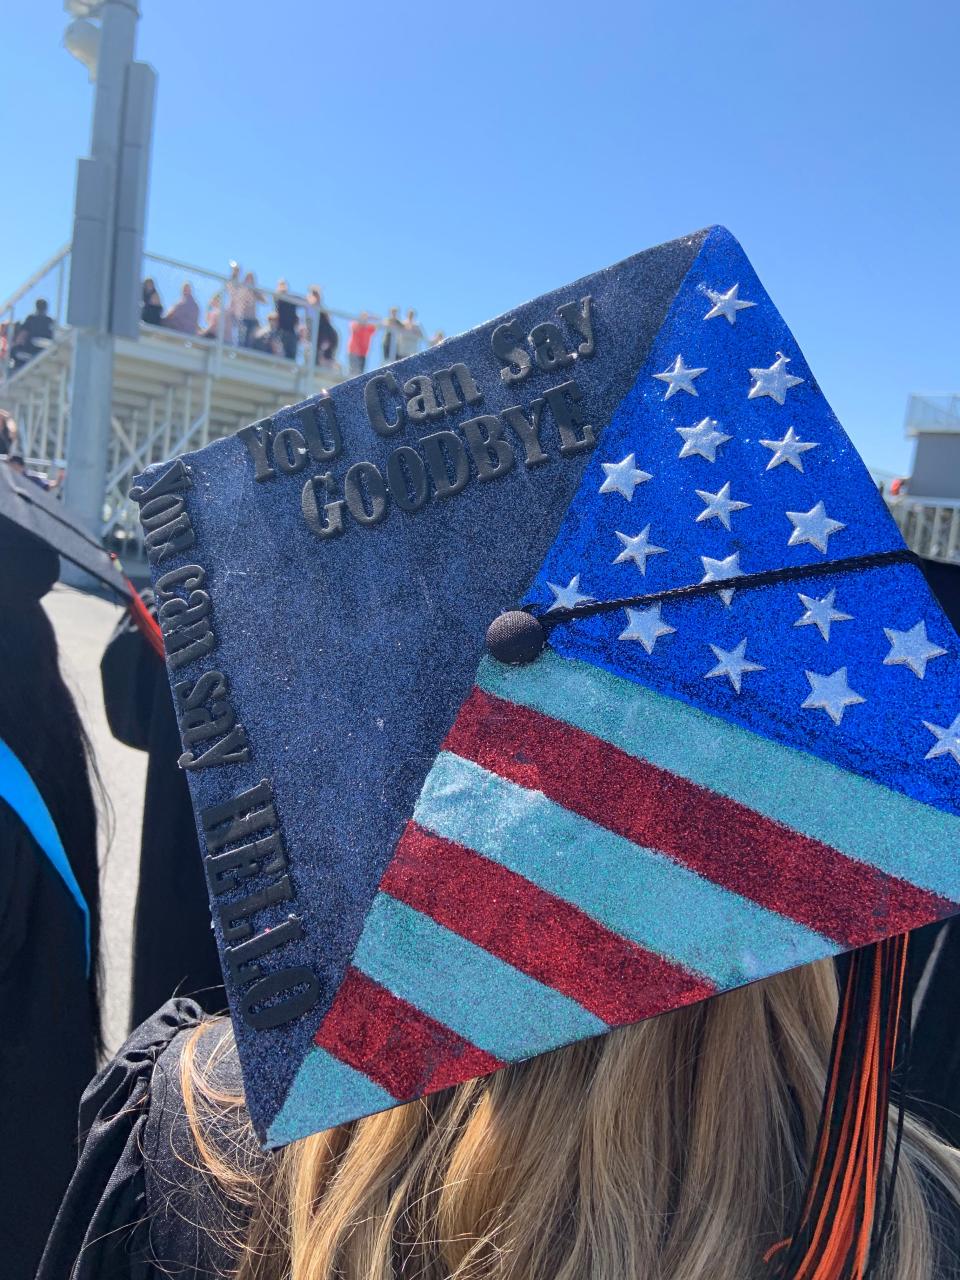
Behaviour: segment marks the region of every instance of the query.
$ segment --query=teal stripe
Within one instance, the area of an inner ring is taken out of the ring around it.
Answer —
[[[709,881],[652,850],[637,845],[553,803],[541,793],[525,789],[453,754],[442,752],[428,776],[413,817],[421,826],[503,865],[556,896],[574,904],[610,929],[707,977],[722,989],[732,987],[835,953],[838,947],[822,936]]]
[[[484,658],[476,681],[485,691],[564,721],[649,762],[714,791],[863,862],[949,898],[960,901],[960,819],[808,753],[775,742],[722,719],[583,662],[562,658],[548,650],[533,665],[511,668]]]
[[[606,1031],[606,1024],[574,1002],[388,895],[380,893],[372,905],[351,964],[472,1044],[507,1062],[527,1058],[570,1042]]]
[[[267,1135],[267,1146],[277,1147],[350,1120],[397,1106],[397,1100],[362,1073],[335,1058],[324,1049],[316,1046],[309,1051],[297,1073],[282,1106],[269,1127]]]

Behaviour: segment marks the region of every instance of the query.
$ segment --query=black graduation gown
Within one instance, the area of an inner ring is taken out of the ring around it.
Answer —
[[[15,811],[0,799],[0,1243],[0,1272],[6,1280],[31,1280],[77,1157],[76,1116],[80,1098],[96,1068],[94,1032],[84,968],[83,920],[76,902]]]
[[[135,1027],[178,992],[195,997],[208,1012],[219,1012],[227,1007],[221,971],[212,930],[198,838],[185,775],[176,763],[182,750],[164,665],[126,615],[111,637],[101,663],[105,707],[113,735],[130,746],[148,752],[132,961],[131,1027]]]
[[[37,1280],[161,1280],[228,1276],[236,1265],[238,1242],[244,1239],[247,1210],[226,1200],[202,1173],[184,1109],[179,1075],[181,1054],[204,1015],[195,1001],[179,999],[171,1001],[133,1033],[111,1064],[93,1081],[80,1104],[80,1159],[44,1253]],[[231,1093],[242,1093],[238,1060],[233,1050],[219,1060],[212,1076],[216,1085]],[[204,1031],[197,1042],[197,1058],[203,1063],[229,1031],[229,1022],[223,1018]],[[259,1152],[249,1140],[251,1161],[276,1159]],[[223,1154],[231,1153],[232,1130],[223,1132]]]

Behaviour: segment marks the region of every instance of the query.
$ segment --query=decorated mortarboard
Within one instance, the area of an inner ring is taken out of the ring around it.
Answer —
[[[522,306],[432,350],[357,378],[139,478],[137,487],[175,699],[250,1114],[271,1147],[823,957],[875,943],[960,910],[960,645],[786,326],[733,236],[720,227],[662,246]]]

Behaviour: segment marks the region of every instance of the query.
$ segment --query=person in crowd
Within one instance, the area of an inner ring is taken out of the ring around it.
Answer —
[[[31,360],[54,338],[54,323],[48,312],[48,303],[44,298],[38,298],[35,303],[34,311],[16,326],[10,356],[10,367],[15,370],[24,366]]]
[[[6,367],[9,358],[10,350],[11,328],[11,322],[4,321],[0,323],[0,367]]]
[[[445,340],[445,335],[443,331],[437,330],[428,341],[428,346],[431,348],[438,346]]]
[[[185,281],[182,287],[181,296],[177,303],[167,311],[162,320],[164,326],[185,334],[196,335],[198,331],[199,317],[199,307],[193,295],[191,285]]]
[[[233,317],[228,307],[224,308],[222,291],[216,291],[210,299],[201,336],[215,340],[221,337],[225,344],[233,344]]]
[[[285,356],[283,335],[279,323],[279,316],[277,312],[271,312],[268,316],[266,325],[258,330],[247,345],[252,349],[268,354],[279,356]]]
[[[328,368],[336,364],[336,354],[339,343],[339,333],[333,324],[327,311],[323,308],[322,293],[319,286],[313,285],[308,292],[308,325],[316,335],[316,346],[315,351],[316,363],[320,367]]]
[[[417,353],[420,349],[425,337],[424,331],[417,321],[415,310],[409,309],[397,335],[397,358],[402,359]]]
[[[152,325],[161,325],[163,321],[163,309],[160,295],[152,278],[147,278],[143,282],[142,291],[141,322]]]
[[[398,359],[399,339],[403,326],[397,307],[391,307],[386,318],[382,324],[383,329],[382,344],[382,358],[384,364],[393,362]]]
[[[358,318],[351,322],[349,331],[348,346],[349,369],[351,377],[364,372],[372,338],[377,328],[377,321],[369,316],[367,312],[361,312]]]
[[[10,455],[16,452],[18,432],[17,424],[12,415],[0,409],[0,455]]]
[[[254,273],[247,271],[241,283],[239,265],[233,261],[231,265],[231,276],[227,286],[231,313],[233,318],[238,346],[251,346],[259,326],[257,311],[257,304],[262,298],[257,290]]]
[[[92,752],[76,707],[59,669],[56,638],[40,600],[59,576],[59,556],[49,546],[7,519],[0,520],[0,718],[0,1064],[0,1237],[4,1280],[32,1280],[47,1236],[76,1160],[76,1114],[80,1096],[95,1071],[100,1041],[99,890]]]
[[[278,326],[281,337],[282,353],[287,359],[296,360],[299,336],[298,312],[296,304],[289,295],[288,282],[282,277],[278,282],[274,299],[274,306],[278,319]]]
[[[81,1112],[82,1147],[78,1167],[50,1240],[37,1280],[158,1280],[167,1274],[228,1274],[240,1280],[674,1280],[760,1280],[771,1273],[763,1255],[786,1237],[794,1223],[820,1110],[837,1006],[834,964],[822,961],[507,1068],[417,1101],[298,1140],[279,1153],[260,1153],[250,1128],[232,1032],[226,1019],[207,1020],[193,1001],[174,1000],[139,1029],[86,1093]],[[945,1280],[956,1275],[960,1192],[960,1157],[907,1116],[898,1161],[881,1280]]]

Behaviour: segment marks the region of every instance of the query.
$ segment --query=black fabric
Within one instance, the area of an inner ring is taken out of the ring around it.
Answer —
[[[16,597],[38,600],[44,596],[58,579],[60,572],[60,557],[53,548],[42,542],[33,534],[7,520],[0,518],[0,587],[6,597],[13,596],[10,607],[18,607]]]
[[[332,323],[326,311],[320,311],[317,316],[316,325],[316,354],[318,359],[333,359],[336,353],[339,342],[339,335]]]
[[[278,319],[278,327],[281,331],[296,332],[297,324],[297,305],[278,296],[274,298],[276,312]]]
[[[47,314],[42,314],[35,312],[29,315],[24,319],[22,327],[28,334],[32,340],[48,340],[52,339],[54,331],[52,318]]]
[[[180,1056],[204,1014],[195,1001],[174,999],[133,1033],[111,1064],[98,1075],[84,1095],[80,1111],[80,1152],[77,1166],[44,1253],[37,1280],[158,1280],[162,1277],[206,1277],[227,1274],[234,1260],[226,1241],[229,1230],[243,1232],[243,1210],[226,1204],[208,1178],[200,1173],[198,1154],[191,1138],[180,1086]],[[214,1076],[217,1085],[232,1092],[240,1090],[236,1056],[228,1056]],[[199,1037],[197,1052],[202,1063],[230,1028],[225,1021]]]
[[[85,973],[82,916],[64,884],[17,814],[0,799],[0,1121],[0,1272],[5,1280],[31,1280],[76,1158],[76,1113],[81,1094],[95,1071],[95,1035]]]
[[[960,1020],[957,1015],[960,1004],[960,931],[955,919],[914,932],[912,944],[915,953],[912,962],[918,989],[914,1013],[913,1047],[907,1084],[909,1104],[937,1133],[952,1145],[960,1147]]]
[[[135,1027],[177,992],[194,996],[209,1013],[226,1008],[220,965],[210,923],[209,907],[195,822],[184,773],[176,765],[181,749],[171,696],[162,663],[126,615],[113,634],[100,664],[106,715],[113,734],[126,744],[148,752],[137,899],[135,911],[130,1024]]]

